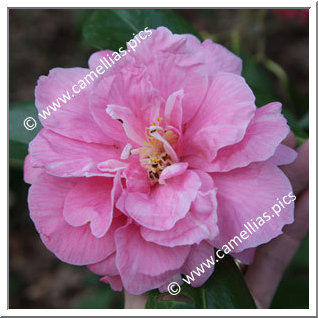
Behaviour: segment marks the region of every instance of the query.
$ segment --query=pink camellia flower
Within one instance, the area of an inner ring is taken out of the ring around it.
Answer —
[[[292,191],[289,181],[277,166],[289,163],[295,159],[295,152],[281,143],[289,131],[279,103],[272,103],[256,109],[254,95],[241,75],[241,60],[223,47],[208,40],[202,43],[193,36],[172,34],[167,28],[159,27],[150,37],[139,44],[137,49],[121,59],[111,68],[47,119],[42,119],[43,128],[29,146],[29,154],[25,161],[25,181],[31,184],[28,200],[31,217],[46,247],[62,261],[76,265],[87,265],[92,272],[102,276],[101,280],[110,284],[114,290],[126,289],[129,293],[140,294],[156,288],[164,290],[169,282],[180,279],[180,274],[187,274],[241,231],[244,223],[259,216],[283,196]],[[51,70],[48,76],[41,76],[35,91],[37,110],[41,111],[62,93],[100,64],[100,59],[111,51],[100,51],[90,56],[89,69],[77,68],[66,69],[58,68]],[[293,204],[289,204],[279,217],[274,218],[236,248],[233,255],[247,263],[251,261],[254,247],[267,242],[282,233],[282,226],[293,222]],[[213,268],[193,281],[193,286],[201,286],[213,272]]]

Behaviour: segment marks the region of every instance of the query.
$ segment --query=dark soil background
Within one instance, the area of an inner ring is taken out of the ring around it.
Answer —
[[[21,169],[10,167],[9,252],[9,289],[10,293],[9,308],[123,308],[123,294],[111,291],[108,286],[99,282],[98,277],[92,274],[84,267],[77,267],[65,264],[60,261],[44,247],[28,215],[27,200],[27,186],[23,181],[23,173]],[[96,50],[82,44],[81,26],[86,17],[90,14],[90,10],[22,9],[9,9],[9,95],[10,103],[33,99],[37,78],[48,73],[52,67],[87,67],[88,56]],[[309,70],[308,53],[308,20],[300,18],[289,19],[270,10],[234,10],[230,9],[210,10],[180,10],[175,10],[198,29],[205,38],[211,36],[214,40],[229,47],[236,30],[242,30],[240,40],[246,50],[255,55],[263,54],[280,65],[286,72],[290,81],[304,100],[308,100],[308,74]],[[307,237],[285,276],[272,305],[273,308],[308,308],[308,239]],[[280,83],[274,76],[270,75],[281,101],[286,99]],[[305,104],[299,108],[308,108]]]

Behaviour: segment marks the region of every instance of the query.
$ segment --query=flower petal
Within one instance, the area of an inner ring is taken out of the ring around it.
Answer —
[[[141,235],[146,240],[161,245],[171,247],[185,245],[199,244],[202,240],[215,238],[218,234],[217,219],[217,212],[216,189],[208,191],[210,192],[203,193],[199,191],[196,198],[192,203],[190,211],[184,218],[178,221],[173,228],[167,231],[157,231],[142,227],[141,228]]]
[[[183,89],[178,91],[171,94],[168,98],[166,102],[165,109],[164,118],[166,122],[166,124],[170,125],[176,128],[180,133],[182,129],[182,119],[183,115],[182,104],[182,100],[184,96],[184,93]]]
[[[112,173],[110,174],[116,173],[123,170],[127,168],[129,164],[126,162],[114,159],[110,159],[105,161],[97,164],[97,168],[101,171],[108,173]]]
[[[271,162],[275,165],[279,166],[282,165],[286,165],[291,163],[294,162],[297,157],[297,152],[293,149],[283,144],[280,144],[277,148],[274,154],[269,160]]]
[[[77,227],[89,223],[93,235],[98,238],[103,237],[111,225],[113,214],[113,203],[111,199],[111,193],[113,185],[112,179],[100,177],[84,178],[76,184],[68,193],[65,200],[63,213],[65,220],[72,226]]]
[[[199,287],[203,285],[208,279],[214,271],[214,265],[210,264],[207,260],[210,260],[212,263],[211,256],[214,257],[214,250],[213,246],[206,241],[202,241],[199,245],[194,245],[191,247],[191,251],[182,269],[182,271],[186,277],[187,281],[191,282],[191,286],[195,287]],[[198,268],[204,270],[204,274],[199,272]],[[200,276],[195,275],[192,271],[194,271],[200,274]],[[188,276],[195,278],[191,281]],[[203,265],[204,262],[207,266]]]
[[[237,56],[223,46],[219,44],[212,42],[209,38],[202,43],[206,58],[207,68],[209,72],[209,76],[213,76],[219,71],[227,72],[236,74],[241,76],[242,66],[242,60]]]
[[[65,177],[73,177],[101,175],[108,175],[102,172],[97,168],[97,164],[109,158],[119,158],[120,154],[120,150],[115,147],[98,144],[81,142],[76,140],[64,137],[46,129],[42,129],[32,142],[29,145],[29,150],[32,166],[45,168],[46,172],[56,176]]]
[[[237,168],[243,167],[248,165],[252,162],[265,161],[274,155],[276,149],[285,138],[290,130],[285,119],[281,113],[281,103],[270,103],[256,110],[255,115],[247,129],[243,139],[236,144],[225,147],[219,150],[215,159],[211,164],[209,170],[211,172],[215,172],[228,171]],[[289,157],[291,155],[285,154]]]
[[[117,270],[116,263],[116,254],[115,252],[109,256],[105,259],[100,262],[93,264],[91,264],[87,266],[91,272],[92,271],[95,274],[102,276],[114,276],[119,275],[118,268]]]
[[[133,160],[124,172],[123,175],[126,179],[126,183],[127,191],[130,192],[135,192],[148,194],[150,190],[150,183],[148,175],[146,169],[140,166],[140,165],[139,161],[135,160]]]
[[[118,275],[114,276],[105,276],[100,279],[100,281],[105,283],[109,283],[111,287],[114,291],[122,291],[123,287],[122,280],[121,282],[121,277]]]
[[[32,166],[31,161],[30,155],[27,155],[24,161],[24,166],[23,170],[24,174],[24,181],[27,183],[31,184],[36,181],[37,177],[42,173],[44,172],[44,169],[42,168],[37,168]]]
[[[183,156],[192,155],[200,156],[210,162],[215,158],[218,150],[223,147],[239,142],[244,136],[247,127],[255,112],[256,107],[254,103],[255,97],[243,78],[237,75],[226,73],[219,73],[213,79],[208,91],[207,95],[194,119],[187,125],[184,135],[184,149]]]
[[[121,121],[122,124],[128,138],[133,141],[138,145],[142,145],[145,140],[145,138],[144,127],[142,123],[129,108],[121,106],[115,105],[107,105],[106,111],[111,117],[113,119]]]
[[[242,67],[242,59],[234,54],[225,47],[219,44],[215,43],[209,39],[206,40],[202,43],[194,36],[190,34],[183,34],[183,36],[187,38],[193,49],[204,52],[206,68],[209,77],[213,77],[219,72],[226,72],[241,75]]]
[[[85,265],[95,263],[104,259],[115,251],[114,232],[118,227],[124,225],[125,220],[122,218],[115,218],[109,230],[102,238],[97,238],[92,235],[90,228],[88,224],[78,227],[74,227],[68,224],[64,219],[63,214],[64,202],[67,194],[78,182],[79,178],[69,178],[67,179],[55,177],[47,174],[42,174],[30,188],[28,199],[30,215],[43,242],[49,250],[53,252],[58,258],[65,262],[76,265]]]
[[[91,90],[91,84],[96,79],[95,75],[91,74],[92,77],[88,76],[86,82],[85,77],[90,74],[90,70],[82,68],[71,68],[67,69],[59,68],[55,68],[50,71],[48,76],[41,76],[38,81],[35,91],[35,103],[40,115],[39,118],[43,126],[55,132],[67,137],[86,142],[101,143],[108,144],[112,142],[102,131],[96,123],[88,110],[90,90]],[[86,87],[80,91],[79,81],[82,81]],[[79,93],[72,92],[73,86]],[[45,117],[44,111],[51,114]],[[67,97],[63,98],[63,93]]]
[[[163,100],[158,91],[154,89],[148,78],[146,71],[144,67],[137,67],[125,62],[120,68],[116,63],[116,72],[110,72],[99,78],[93,87],[89,106],[93,117],[96,122],[105,135],[109,136],[113,139],[126,145],[130,140],[125,133],[122,123],[118,120],[113,119],[105,112],[107,105],[119,105],[116,107],[126,107],[124,114],[125,118],[115,117],[127,121],[129,116],[133,116],[135,122],[139,123],[138,127],[130,120],[128,128],[133,127],[137,136],[133,135],[133,139],[137,138],[140,143],[140,137],[144,136],[144,130],[139,137],[140,130],[149,126],[150,122],[154,120],[154,115],[158,117]],[[123,109],[117,108],[115,114]]]
[[[183,121],[188,122],[196,112],[200,105],[206,93],[208,82],[204,53],[193,48],[193,41],[200,43],[198,39],[194,40],[194,37],[190,39],[188,35],[184,35],[172,34],[171,31],[164,27],[159,27],[155,30],[151,30],[152,34],[147,40],[140,43],[136,52],[129,53],[134,59],[137,66],[145,68],[151,82],[155,89],[159,90],[165,101],[171,94],[182,89],[184,90],[184,97],[182,102],[183,114]]]
[[[159,230],[166,230],[171,229],[178,220],[184,217],[189,210],[191,203],[195,198],[200,187],[201,183],[199,178],[193,171],[186,171],[181,175],[171,179],[164,185],[157,184],[147,196],[145,193],[130,192],[124,191],[116,204],[118,208],[123,207],[129,216],[141,225],[150,229]]]
[[[160,287],[167,279],[171,277],[179,271],[188,255],[190,250],[189,246],[176,247],[174,248],[164,247],[144,240],[139,233],[139,228],[132,223],[117,230],[115,236],[117,252],[116,263],[118,269],[124,286],[128,293],[139,295],[149,290]]]
[[[168,292],[168,288],[170,283],[175,282],[179,284],[179,286],[181,286],[185,283],[183,281],[180,273],[176,274],[175,273],[172,277],[168,278],[166,282],[161,286],[160,285],[159,290],[161,293],[165,293]]]
[[[294,219],[293,213],[294,209],[294,204],[290,198],[284,209],[277,203],[285,196],[293,192],[289,181],[285,175],[280,169],[268,162],[262,163],[255,163],[244,168],[236,169],[226,173],[213,173],[212,176],[218,190],[217,194],[218,206],[218,225],[220,232],[219,236],[213,240],[213,244],[220,249],[224,244],[228,245],[233,238],[237,236],[236,240],[237,244],[232,241],[232,252],[237,253],[249,248],[258,246],[267,242],[281,234],[284,225],[292,223]],[[247,222],[250,222],[254,230],[249,232]],[[248,233],[242,236],[246,239],[241,239],[240,234],[243,230]],[[281,209],[280,213],[275,214],[275,208],[278,213],[280,207]]]
[[[159,183],[162,183],[163,180],[166,180],[176,176],[180,175],[185,172],[188,166],[188,163],[180,162],[171,165],[165,168],[162,172],[159,179]]]

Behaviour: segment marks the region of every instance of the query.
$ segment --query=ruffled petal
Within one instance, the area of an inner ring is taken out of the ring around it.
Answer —
[[[207,95],[194,119],[185,127],[183,156],[200,156],[210,162],[215,158],[218,150],[223,147],[237,143],[244,137],[247,127],[255,113],[256,107],[254,103],[255,97],[243,78],[237,75],[228,73],[219,73],[213,79],[208,91]]]
[[[233,253],[238,253],[248,248],[254,247],[268,242],[282,233],[282,229],[284,225],[292,223],[294,219],[294,203],[288,195],[292,195],[292,188],[290,183],[286,176],[280,169],[268,162],[262,163],[255,163],[240,169],[236,169],[226,173],[216,173],[212,174],[213,179],[218,190],[217,194],[218,206],[218,225],[220,232],[219,236],[214,239],[213,243],[216,247],[220,248],[225,245],[224,251],[227,245]],[[278,200],[282,201],[285,196],[287,199],[283,209],[280,205]]]
[[[113,105],[107,105],[106,111],[109,116],[113,119],[117,120],[121,122],[128,138],[133,141],[138,145],[142,145],[145,140],[145,133],[144,128],[142,123],[136,115],[128,108],[123,106]]]
[[[277,148],[274,154],[269,160],[271,162],[275,165],[279,166],[282,165],[286,165],[291,163],[294,162],[297,157],[297,152],[293,149],[285,145],[281,144],[277,147]]]
[[[124,191],[119,199],[117,203],[117,208],[122,209],[139,224],[150,229],[159,230],[166,230],[171,229],[178,220],[184,217],[189,210],[191,203],[195,198],[200,187],[201,183],[199,177],[193,171],[186,171],[181,175],[171,179],[167,180],[165,185],[161,185],[157,184],[148,195],[144,193],[132,192]]]
[[[35,182],[39,175],[41,175],[44,171],[44,169],[42,168],[37,168],[32,166],[31,161],[30,155],[27,155],[24,161],[24,166],[23,170],[24,174],[24,181],[27,183],[31,184],[34,182]]]
[[[209,77],[213,77],[219,72],[227,72],[236,74],[241,76],[242,66],[242,59],[234,54],[222,45],[215,43],[209,39],[206,40],[202,43],[194,36],[190,34],[185,34],[182,36],[186,37],[193,48],[198,51],[202,51],[204,54],[205,61],[207,73]]]
[[[120,151],[117,146],[109,146],[91,143],[87,143],[64,137],[46,129],[42,129],[32,142],[29,145],[29,151],[31,158],[31,162],[34,167],[44,168],[46,172],[56,176],[65,177],[73,177],[107,175],[111,175],[113,174],[102,173],[97,167],[98,163],[110,158],[120,158]]]
[[[285,138],[288,134],[290,130],[285,119],[281,113],[281,103],[270,103],[256,110],[255,115],[248,127],[244,136],[243,140],[236,144],[225,147],[219,150],[215,159],[211,164],[209,168],[209,172],[216,172],[227,171],[246,166],[253,162],[265,161],[274,155],[276,150],[279,145]],[[276,159],[278,154],[280,159],[289,161],[291,159],[295,159],[295,154],[292,150],[288,153],[280,147],[280,153],[275,155]]]
[[[133,224],[129,224],[124,227],[117,230],[115,236],[117,252],[116,263],[118,269],[124,286],[128,293],[139,295],[149,290],[157,288],[164,284],[166,280],[178,272],[184,263],[190,251],[190,246],[185,246],[172,248],[160,246],[150,242],[145,241],[141,236],[139,232],[139,228]]]
[[[111,193],[113,186],[113,180],[109,178],[95,177],[82,179],[68,193],[65,200],[63,214],[65,219],[71,226],[76,227],[89,223],[93,235],[98,238],[103,237],[108,230],[112,222],[113,212],[113,203],[111,197]]]
[[[134,140],[138,139],[137,143],[142,142],[139,137],[144,136],[144,128],[148,126],[155,118],[159,116],[160,111],[163,100],[158,91],[154,89],[148,78],[145,68],[135,66],[130,63],[125,63],[120,68],[116,63],[116,72],[113,71],[102,76],[93,86],[89,107],[93,117],[96,122],[105,135],[109,136],[113,139],[124,144],[131,143],[130,137]],[[106,111],[107,105],[117,105],[110,114],[119,115],[118,112],[123,110],[121,107],[125,108],[121,115],[125,116],[124,118],[118,117],[115,118],[125,120],[126,129],[126,133],[120,120],[114,120]],[[133,127],[133,130],[128,129]]]
[[[149,177],[148,177],[146,169],[145,169],[139,165],[141,164],[135,160],[133,161],[132,161],[124,172],[123,175],[126,179],[126,183],[127,191],[130,192],[135,192],[148,194],[150,190],[150,184]]]
[[[176,176],[180,175],[185,172],[188,166],[188,164],[183,162],[179,162],[171,165],[165,168],[162,172],[159,179],[159,183],[164,183],[164,180],[166,180]]]
[[[193,49],[193,38],[190,39],[188,35],[184,35],[172,34],[171,31],[164,27],[160,27],[155,30],[151,30],[152,34],[148,39],[138,44],[138,50],[129,54],[135,60],[135,64],[146,69],[150,81],[155,89],[159,90],[162,97],[166,100],[173,93],[183,89],[184,91],[184,97],[182,101],[183,115],[183,122],[188,122],[196,112],[205,96],[208,84],[208,78],[206,69],[204,53],[200,50]]]
[[[208,279],[214,271],[214,265],[212,259],[214,262],[214,249],[212,245],[206,241],[202,241],[199,245],[194,245],[191,247],[191,251],[182,269],[182,273],[185,275],[184,279],[188,281],[194,287],[199,287],[203,285]]]
[[[185,217],[177,222],[173,228],[167,231],[156,231],[142,227],[141,230],[141,234],[145,240],[156,243],[157,244],[171,247],[185,245],[199,244],[202,240],[215,238],[218,234],[217,219],[217,211],[216,190],[214,189],[206,193],[198,192],[197,196],[191,206],[190,210]]]
[[[35,91],[35,103],[40,115],[39,118],[43,126],[55,132],[67,137],[86,142],[100,143],[104,143],[108,144],[112,142],[112,139],[105,135],[96,123],[90,113],[88,108],[89,102],[89,98],[92,84],[97,78],[94,74],[90,74],[90,70],[82,68],[71,68],[67,69],[59,68],[55,68],[50,71],[48,76],[41,76],[38,81]],[[85,88],[80,89],[80,85],[85,86]],[[72,91],[72,86],[76,91],[76,93]],[[49,114],[51,115],[45,115],[44,111]]]
[[[214,76],[219,71],[233,73],[241,76],[242,66],[242,62],[241,58],[237,56],[223,46],[219,44],[215,43],[208,39],[201,44],[205,53],[206,58],[206,62],[209,76]]]
[[[184,96],[184,92],[185,91],[181,90],[180,91],[172,93],[168,98],[166,102],[165,107],[164,118],[166,122],[166,124],[175,127],[181,133],[182,127],[183,112],[182,105],[182,100]]]
[[[100,281],[106,283],[110,284],[111,288],[115,291],[122,291],[123,287],[122,281],[120,276],[118,275],[114,276],[105,276],[100,279]]]
[[[96,238],[91,232],[89,223],[82,226],[74,227],[68,224],[63,217],[64,202],[67,194],[79,181],[78,177],[65,179],[52,176],[43,173],[30,188],[28,198],[31,219],[32,219],[40,235],[43,242],[49,250],[53,252],[58,258],[65,262],[76,265],[85,265],[95,263],[104,259],[115,251],[114,232],[118,227],[124,225],[125,220],[119,217],[113,220],[111,227],[102,238]]]
[[[114,276],[119,275],[118,268],[117,270],[116,263],[116,253],[113,253],[105,259],[100,262],[93,264],[87,266],[91,272],[92,271],[95,274],[102,276]]]

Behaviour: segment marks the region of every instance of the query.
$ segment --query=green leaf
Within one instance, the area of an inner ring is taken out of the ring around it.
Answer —
[[[157,290],[149,291],[146,308],[185,308],[226,309],[237,309],[256,308],[254,301],[247,287],[240,271],[234,261],[230,256],[225,256],[216,266],[214,272],[206,283],[201,288],[194,288],[185,283],[185,284],[181,286],[181,291],[178,296],[169,296],[169,300],[165,300],[161,298],[170,295],[167,293],[162,294]],[[190,303],[185,301],[185,298],[191,301]],[[175,297],[175,300],[170,300]]]
[[[119,293],[116,293],[111,290],[107,288],[103,288],[103,289],[100,288],[98,289],[93,290],[92,295],[90,295],[86,297],[81,301],[76,304],[76,308],[83,309],[102,309],[113,308],[112,304],[114,300],[114,296],[118,296]]]
[[[78,283],[78,288],[84,290],[83,294],[78,297],[72,305],[73,308],[86,309],[124,309],[124,292],[113,291],[110,286],[105,284],[101,284],[100,277],[90,272],[83,269],[82,278]],[[79,269],[77,267],[67,264],[63,264],[69,271],[73,271],[78,273]]]
[[[309,122],[308,109],[306,101],[293,87],[290,83],[286,75],[280,66],[276,63],[271,62],[270,64],[271,68],[266,68],[251,54],[244,50],[240,50],[239,54],[243,61],[243,68],[242,75],[252,90],[256,98],[256,105],[260,107],[270,102],[279,101],[283,103],[282,112],[286,118],[291,129],[296,136],[299,145],[308,138],[308,130]],[[287,91],[289,98],[284,100],[280,99],[273,84],[273,75],[267,70],[270,69],[272,72],[275,68],[275,76],[280,76],[279,80],[283,81],[282,85]],[[294,108],[295,103],[297,105],[303,105],[302,114],[303,112],[303,117],[299,120],[299,114],[295,112]],[[232,43],[232,49],[234,47]]]
[[[26,101],[28,102],[23,102],[11,104],[9,108],[9,159],[10,165],[18,167],[22,167],[25,156],[27,155],[29,142],[35,137],[38,132],[42,127],[40,123],[37,118],[37,113],[36,109],[34,105],[34,101]],[[36,120],[37,124],[36,128],[33,130],[27,130],[24,126],[24,120],[28,117],[32,117]]]
[[[10,140],[9,141],[9,162],[10,166],[20,168],[23,166],[24,159],[26,156],[28,152],[28,149],[26,144],[21,143]]]
[[[156,28],[160,26],[165,26],[175,33],[190,33],[195,35],[199,38],[201,37],[196,30],[185,20],[173,11],[172,10],[150,9],[108,9],[104,10],[96,10],[88,19],[84,26],[83,31],[84,42],[87,44],[100,49],[108,49],[118,51],[119,47],[124,47],[126,42],[127,42],[134,37],[133,33],[136,34],[148,27],[150,29]]]
[[[298,124],[300,128],[304,129],[309,130],[309,110],[307,113],[303,115],[303,117],[299,120]]]
[[[194,301],[192,297],[184,299],[185,293],[186,295],[185,289],[192,288],[187,286],[182,286],[182,292],[174,299],[175,296],[173,296],[168,293],[161,293],[157,290],[153,290],[149,292],[148,291],[147,302],[145,308],[148,309],[173,309],[171,308],[178,309],[192,309],[197,308]],[[193,296],[195,297],[194,295],[199,293],[198,289],[194,290],[193,291]],[[170,299],[165,299],[168,297]]]
[[[261,64],[257,62],[256,58],[245,51],[241,51],[240,55],[243,60],[243,66],[242,75],[245,79],[248,84],[251,88],[256,98],[256,106],[260,107],[270,102],[277,101],[278,97],[276,93],[275,89],[273,85],[273,80],[269,73],[264,69]]]
[[[294,256],[293,263],[293,264],[297,269],[301,268],[303,270],[305,269],[308,273],[309,263],[309,235],[307,234],[305,238],[303,240],[297,251]]]
[[[219,262],[221,263],[216,266],[215,272],[207,282],[206,290],[207,306],[209,308],[236,308],[240,309],[245,308],[256,308],[254,301],[250,293],[242,275],[240,271],[231,257],[227,256]]]

